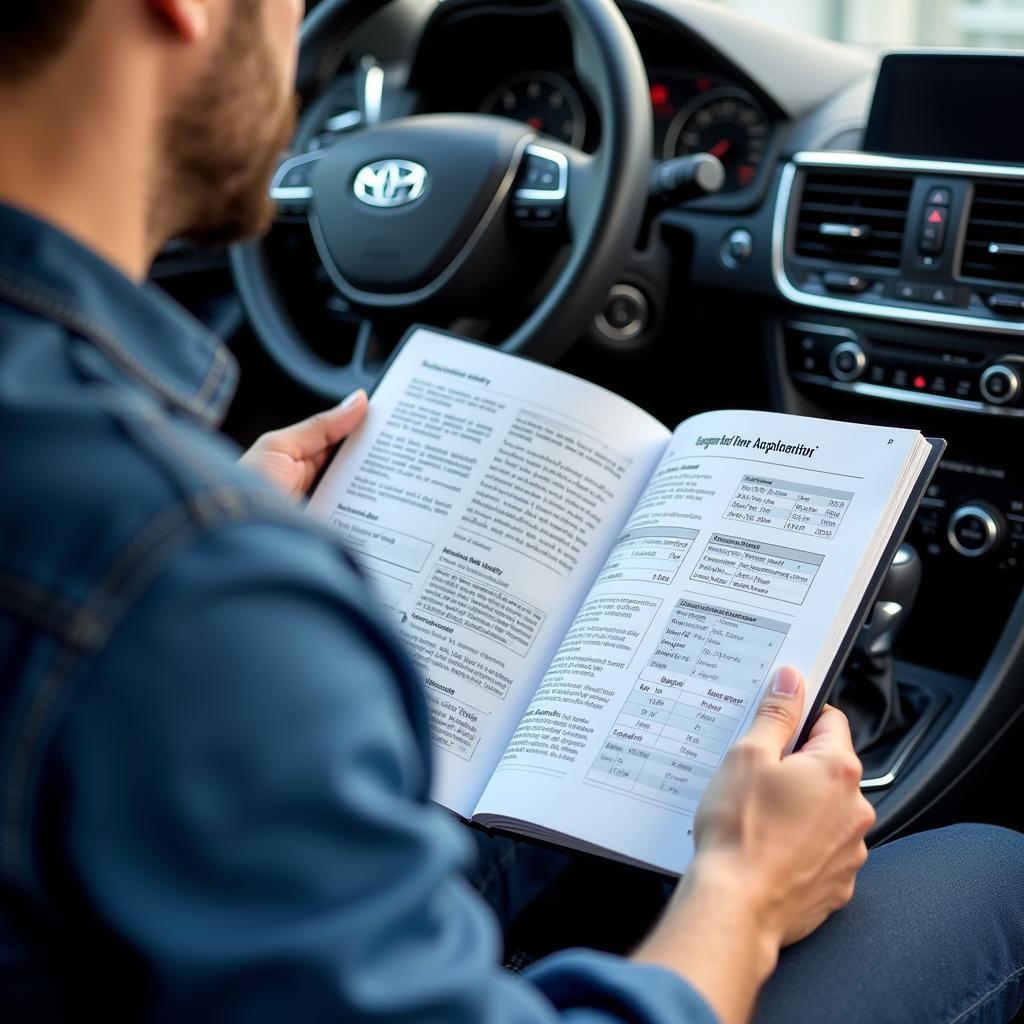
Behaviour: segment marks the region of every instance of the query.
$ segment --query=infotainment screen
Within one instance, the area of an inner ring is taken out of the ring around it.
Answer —
[[[881,64],[863,147],[866,151],[894,155],[1015,163],[1024,161],[1024,56],[998,54],[900,53],[885,55]]]

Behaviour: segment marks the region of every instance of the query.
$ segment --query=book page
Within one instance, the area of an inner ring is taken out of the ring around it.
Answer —
[[[337,528],[392,616],[423,673],[435,748],[434,799],[468,818],[537,685],[667,443],[670,434],[662,424],[619,397],[566,374],[483,346],[420,329],[403,345],[374,394],[366,420],[344,446],[310,501],[310,512]]]
[[[730,744],[744,732],[776,668],[792,662],[807,676],[809,705],[822,679],[816,677],[825,644],[919,437],[913,432],[770,414],[725,411],[700,415],[679,427],[537,692],[481,800],[477,813],[523,820],[667,871],[682,872],[691,855],[691,819],[708,781]]]

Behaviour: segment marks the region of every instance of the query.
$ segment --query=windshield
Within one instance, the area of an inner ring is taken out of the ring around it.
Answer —
[[[934,46],[1024,48],[1024,0],[769,0],[717,0],[725,5],[774,24],[848,43],[888,47],[912,44]]]

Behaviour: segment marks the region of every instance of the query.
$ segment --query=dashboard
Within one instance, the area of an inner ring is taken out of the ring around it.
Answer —
[[[539,6],[480,8],[459,12],[443,21],[443,30],[425,38],[409,84],[417,91],[420,112],[476,112],[506,116],[532,125],[539,133],[591,153],[599,147],[601,131],[596,107],[574,69],[570,39],[561,18]],[[721,192],[742,194],[757,182],[775,133],[778,114],[769,101],[732,69],[689,37],[649,18],[633,13],[629,21],[644,58],[649,82],[654,138],[653,161],[709,151],[722,161],[727,176]],[[444,71],[458,66],[457,77]]]
[[[648,68],[655,146],[652,159],[665,160],[707,151],[722,161],[726,174],[723,192],[734,192],[753,185],[763,161],[773,125],[753,95],[727,78],[702,71],[676,71]],[[579,148],[591,148],[600,128],[590,122],[597,116],[568,72],[535,69],[511,74],[487,93],[476,109],[482,113],[506,116],[532,125],[539,133]]]

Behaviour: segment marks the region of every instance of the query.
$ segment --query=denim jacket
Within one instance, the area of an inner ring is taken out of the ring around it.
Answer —
[[[238,451],[216,431],[232,395],[237,369],[228,351],[161,293],[138,286],[57,229],[10,207],[0,210],[0,1020],[59,1020],[442,1022],[684,1022],[714,1020],[702,1000],[674,973],[593,952],[565,951],[517,977],[498,968],[499,933],[489,912],[461,875],[471,848],[462,828],[430,803],[427,716],[414,669],[336,544],[236,463]]]

